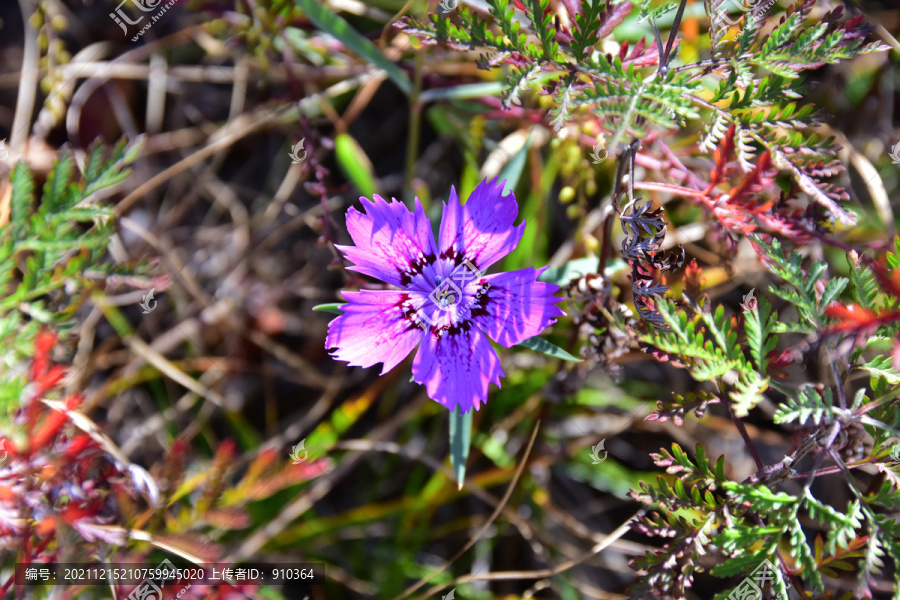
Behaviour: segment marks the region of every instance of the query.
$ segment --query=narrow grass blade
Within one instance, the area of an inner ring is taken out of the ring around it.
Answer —
[[[442,100],[456,100],[478,98],[485,96],[499,96],[506,88],[505,84],[498,82],[489,82],[485,83],[469,84],[446,88],[440,88],[425,90],[420,96],[420,102],[424,103]]]
[[[545,354],[552,357],[572,362],[583,362],[578,358],[561,348],[543,338],[536,336],[523,341],[516,345],[526,348]]]
[[[335,137],[335,157],[342,171],[364,197],[371,198],[377,192],[373,166],[368,157],[355,139],[348,134],[342,133]]]
[[[450,452],[451,464],[457,479],[459,489],[461,489],[465,477],[466,463],[470,449],[472,424],[474,409],[470,410],[466,413],[462,413],[458,405],[450,415],[449,435],[450,439]]]
[[[526,164],[527,156],[531,146],[532,136],[530,132],[525,143],[521,149],[512,157],[500,172],[499,177],[500,182],[505,181],[503,194],[507,194],[513,192],[520,178]]]
[[[330,303],[328,304],[323,304],[314,306],[312,310],[322,312],[328,312],[336,314],[343,314],[341,308],[343,305],[343,303]]]
[[[321,0],[293,0],[316,26],[335,37],[349,49],[364,58],[372,64],[383,69],[391,80],[408,96],[411,92],[412,88],[410,80],[404,71],[381,53],[375,45],[352,27],[346,20],[328,10]]]

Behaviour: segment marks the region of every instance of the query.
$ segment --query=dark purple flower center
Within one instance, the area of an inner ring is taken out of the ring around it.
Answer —
[[[402,294],[397,306],[408,323],[407,329],[418,327],[439,336],[445,334],[456,334],[470,329],[470,319],[475,316],[487,316],[488,292],[491,286],[472,262],[466,259],[462,253],[451,247],[437,258],[432,254],[421,254],[401,274],[401,282],[408,287],[406,292]],[[415,286],[411,285],[415,276],[422,276],[427,283],[421,281]]]
[[[423,273],[426,266],[430,266],[433,265],[436,259],[433,254],[427,254],[421,253],[415,260],[410,262],[408,269],[401,271],[401,283],[405,286],[409,285],[414,277]]]

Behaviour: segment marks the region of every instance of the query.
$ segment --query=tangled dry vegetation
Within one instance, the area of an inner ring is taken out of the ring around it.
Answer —
[[[434,1],[258,0],[176,2],[154,22],[129,1],[123,9],[135,26],[110,17],[123,6],[107,0],[21,0],[1,6],[0,127],[6,135],[0,190],[0,442],[0,593],[10,598],[49,598],[51,587],[14,585],[16,562],[223,562],[317,563],[317,580],[290,588],[260,583],[163,589],[164,598],[450,598],[704,598],[726,598],[766,558],[774,567],[764,598],[898,598],[900,476],[891,450],[900,438],[898,325],[900,312],[895,206],[900,180],[900,137],[895,120],[900,11],[863,3],[861,13],[827,1],[775,2],[724,22],[721,2],[463,1],[444,14]],[[473,418],[463,484],[450,460],[449,413],[408,377],[410,360],[385,375],[333,360],[324,344],[332,313],[312,308],[342,302],[339,291],[386,288],[351,270],[334,245],[350,243],[343,215],[363,195],[418,199],[436,223],[453,184],[465,198],[483,178],[507,180],[528,227],[502,270],[550,266],[545,279],[560,284],[567,316],[543,333],[544,345],[499,350],[506,377]],[[57,598],[126,598],[135,584],[56,587]]]

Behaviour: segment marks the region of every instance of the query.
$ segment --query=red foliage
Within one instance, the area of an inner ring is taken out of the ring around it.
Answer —
[[[828,335],[840,332],[851,334],[857,340],[862,341],[879,327],[883,325],[900,321],[900,310],[889,310],[876,313],[856,304],[845,305],[835,302],[825,309],[825,314],[836,321],[822,335]]]
[[[96,554],[101,543],[119,545],[125,542],[123,531],[105,526],[120,521],[115,501],[116,495],[130,493],[125,482],[130,479],[127,473],[120,473],[96,441],[81,431],[68,428],[68,413],[82,402],[78,395],[65,398],[64,410],[49,408],[44,401],[60,382],[65,371],[65,366],[53,364],[51,354],[58,340],[53,333],[44,331],[37,335],[24,405],[14,413],[13,423],[27,435],[21,448],[11,438],[0,437],[0,443],[8,456],[0,465],[0,546],[19,549],[18,563],[42,563],[58,561],[61,551],[82,557]],[[13,584],[14,577],[0,583],[0,595],[5,594]],[[61,548],[62,539],[66,539],[70,547]],[[59,535],[65,531],[76,535]]]
[[[122,471],[91,436],[69,425],[69,412],[81,404],[81,396],[65,397],[64,409],[51,408],[44,402],[62,379],[66,367],[53,364],[51,355],[58,338],[46,330],[36,337],[32,364],[29,370],[30,383],[23,407],[15,412],[14,421],[26,434],[24,448],[20,448],[9,438],[0,437],[0,444],[8,458],[0,464],[0,546],[20,550],[15,562],[26,564],[59,562],[63,555],[86,557],[110,554],[102,545],[125,546],[124,529],[109,526],[129,521],[120,514],[117,499],[133,495],[132,473]],[[230,600],[256,596],[257,586],[242,584],[235,586],[222,585],[185,587],[167,586],[164,590],[167,598],[192,599]],[[233,442],[221,444],[216,455],[216,462],[221,468],[233,461],[238,449]],[[179,459],[172,464],[184,463],[187,447],[184,442],[175,442],[170,453]],[[138,562],[147,558],[122,551],[117,556],[123,562]],[[5,595],[14,583],[14,576],[0,583],[0,596]]]
[[[834,303],[825,309],[825,314],[840,321],[829,329],[833,331],[845,331],[873,327],[879,324],[877,314],[856,304],[845,306],[838,303]]]
[[[646,44],[646,38],[642,37],[636,44],[630,54],[628,52],[629,45],[627,41],[623,42],[620,48],[619,57],[622,62],[623,68],[632,63],[637,67],[651,66],[659,64],[660,56],[662,49],[657,48],[657,44],[654,39],[648,47]],[[675,43],[676,49],[678,44]]]
[[[737,183],[723,195],[719,187],[728,182],[728,175],[737,170],[734,159],[736,150],[735,135],[736,130],[734,124],[728,128],[714,152],[714,165],[710,172],[709,184],[700,194],[691,196],[703,204],[712,214],[724,230],[722,239],[733,248],[736,244],[728,233],[735,233],[746,236],[752,233],[761,234],[765,233],[778,234],[797,243],[804,244],[810,240],[810,231],[814,226],[814,215],[799,208],[790,206],[784,194],[777,198],[765,198],[764,191],[771,188],[778,170],[773,164],[771,156],[767,151],[760,154],[751,170],[743,174]]]
[[[787,349],[779,354],[776,350],[771,351],[767,356],[768,364],[767,374],[774,379],[779,380],[787,378],[789,375],[784,369],[793,364],[800,356],[800,352],[794,349]]]
[[[706,280],[702,276],[702,268],[697,264],[696,260],[693,260],[685,269],[683,282],[685,287],[684,291],[690,298],[699,298],[704,284]]]

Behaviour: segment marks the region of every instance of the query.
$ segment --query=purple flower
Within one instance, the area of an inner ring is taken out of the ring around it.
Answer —
[[[334,358],[365,368],[383,362],[382,375],[395,367],[419,345],[412,367],[414,381],[426,386],[428,396],[452,411],[459,405],[463,413],[480,406],[487,399],[489,382],[499,386],[504,373],[489,339],[507,348],[538,334],[566,313],[556,306],[558,286],[536,281],[542,270],[529,269],[486,275],[482,272],[515,249],[524,232],[525,224],[513,225],[519,211],[513,194],[503,195],[503,184],[484,181],[475,189],[465,206],[460,204],[454,188],[444,209],[436,244],[430,222],[417,198],[414,213],[395,199],[389,203],[375,194],[373,202],[361,197],[365,214],[351,207],[347,213],[347,228],[356,246],[337,246],[354,265],[348,268],[396,286],[400,290],[341,292],[348,302],[342,306],[343,314],[330,322],[326,345]]]

